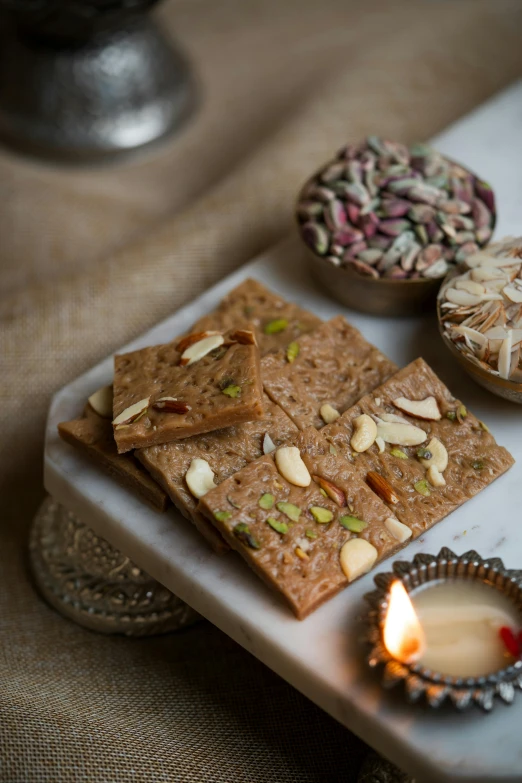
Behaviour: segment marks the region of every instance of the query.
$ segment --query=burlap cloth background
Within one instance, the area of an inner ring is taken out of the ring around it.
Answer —
[[[169,637],[136,641],[96,636],[62,619],[36,597],[26,577],[25,547],[28,524],[42,497],[41,462],[44,419],[50,394],[90,365],[177,308],[282,235],[291,225],[292,200],[303,177],[347,138],[373,131],[406,140],[429,137],[522,73],[521,0],[454,0],[450,2],[348,2],[344,0],[172,0],[160,11],[166,25],[174,30],[197,65],[205,96],[201,110],[182,134],[152,154],[116,168],[96,170],[55,169],[0,152],[0,487],[0,779],[2,783],[140,781],[225,782],[355,781],[364,746],[208,623]]]

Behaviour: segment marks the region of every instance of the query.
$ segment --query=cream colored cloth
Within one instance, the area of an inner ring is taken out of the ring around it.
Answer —
[[[311,171],[345,141],[373,132],[406,141],[429,137],[521,74],[520,0],[450,0],[443,2],[316,0],[170,0],[159,16],[180,40],[197,68],[202,94],[202,106],[180,135],[152,152],[119,166],[86,169],[58,168],[0,153],[0,486],[2,493],[0,537],[0,779],[1,783],[135,781],[355,781],[361,747],[355,739],[208,624],[167,638],[137,641],[99,637],[75,627],[42,604],[28,582],[24,558],[27,527],[42,495],[41,466],[45,413],[52,392],[292,229],[292,206],[298,186]]]

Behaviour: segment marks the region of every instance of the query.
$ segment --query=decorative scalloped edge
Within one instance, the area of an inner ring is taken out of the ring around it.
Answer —
[[[501,559],[497,557],[484,559],[474,550],[470,550],[459,556],[449,548],[443,546],[438,555],[423,553],[416,554],[412,561],[397,561],[393,563],[393,572],[378,573],[373,579],[377,589],[363,596],[371,608],[366,615],[366,631],[364,640],[369,649],[366,662],[372,669],[383,665],[382,686],[389,689],[403,681],[407,700],[413,703],[425,698],[429,706],[436,708],[448,701],[458,710],[463,710],[474,704],[487,712],[492,711],[497,696],[506,704],[513,703],[517,689],[522,690],[522,660],[488,676],[476,678],[460,678],[442,675],[431,671],[419,664],[404,664],[394,659],[385,648],[382,635],[384,620],[387,609],[391,584],[400,578],[408,592],[419,585],[451,575],[464,576],[463,572],[469,569],[468,579],[478,579],[506,593],[512,601],[514,597],[505,590],[507,586],[512,593],[513,583],[519,591],[519,600],[522,605],[522,570],[506,569]],[[505,581],[501,587],[498,583],[499,577]]]

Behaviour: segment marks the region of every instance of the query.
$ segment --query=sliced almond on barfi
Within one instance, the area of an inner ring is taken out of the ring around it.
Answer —
[[[152,407],[156,409],[179,414],[183,414],[189,412],[192,407],[183,401],[173,397],[166,396],[159,398],[154,402]]]
[[[188,348],[194,344],[212,336],[216,336],[221,334],[221,332],[209,330],[201,332],[195,332],[188,335],[183,338],[179,342],[176,346],[176,350],[182,353]]]
[[[128,407],[113,420],[113,425],[116,426],[128,424],[133,422],[145,412],[149,406],[150,400],[150,396],[135,403]]]
[[[377,434],[384,442],[397,445],[408,446],[412,446],[419,445],[427,440],[426,432],[420,428],[408,423],[408,424],[380,421],[377,425]]]
[[[330,481],[318,475],[314,475],[313,479],[330,498],[341,508],[347,505],[345,492]]]
[[[432,395],[422,400],[410,400],[404,397],[400,397],[392,401],[394,406],[405,413],[417,418],[425,420],[441,420],[441,414],[437,401]]]
[[[228,336],[231,342],[235,342],[246,345],[257,345],[255,334],[249,330],[237,330]]]
[[[361,453],[365,451],[371,447],[375,441],[377,436],[377,425],[373,419],[367,414],[362,414],[354,419],[354,432],[351,439],[350,444],[354,451]]]
[[[351,582],[371,570],[377,559],[378,555],[377,549],[365,539],[361,538],[352,538],[343,545],[340,552],[340,564],[343,571],[349,582]]]
[[[209,335],[192,344],[183,351],[180,361],[180,366],[188,366],[200,360],[209,353],[224,344],[224,338],[222,334],[217,333]]]
[[[305,464],[302,459],[298,448],[293,446],[279,448],[276,452],[275,457],[276,465],[281,475],[288,481],[296,486],[303,487],[309,486],[311,482],[311,476]]]
[[[420,462],[427,468],[434,466],[442,473],[447,468],[448,462],[448,453],[446,448],[442,442],[437,438],[432,438],[430,442],[426,446],[425,450],[431,454],[431,457],[427,458],[421,457]]]
[[[214,480],[214,474],[208,462],[200,457],[193,459],[185,476],[186,483],[192,495],[198,499],[202,497],[209,491],[217,486]]]
[[[407,526],[394,517],[390,517],[385,520],[384,524],[387,530],[395,539],[401,543],[403,543],[412,536],[412,530]]]
[[[113,413],[113,388],[111,384],[110,386],[105,386],[99,389],[91,395],[88,399],[90,405],[96,413],[104,418],[112,419]]]
[[[276,450],[276,446],[268,433],[265,433],[263,440],[263,454],[268,454]]]

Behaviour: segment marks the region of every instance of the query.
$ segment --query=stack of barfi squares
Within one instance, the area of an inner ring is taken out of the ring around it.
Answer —
[[[192,522],[217,552],[236,549],[265,583],[280,593],[300,620],[380,561],[436,523],[512,466],[512,456],[495,442],[488,429],[458,402],[421,358],[400,370],[340,315],[327,322],[270,291],[254,280],[246,280],[224,298],[217,310],[203,317],[183,336],[170,343],[115,356],[113,384],[92,394],[80,419],[58,425],[61,437],[93,458],[114,477],[161,511],[171,502]]]

